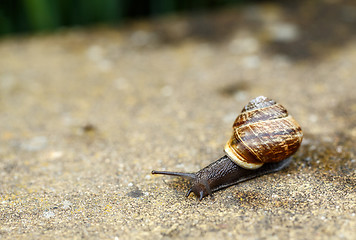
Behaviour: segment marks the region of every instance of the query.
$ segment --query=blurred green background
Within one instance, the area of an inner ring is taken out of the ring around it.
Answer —
[[[133,18],[152,17],[175,12],[200,11],[204,10],[241,4],[247,1],[239,0],[144,0],[0,0],[0,36],[16,33],[24,33],[35,32],[52,31],[61,27],[80,26],[100,23],[109,24],[119,24],[125,21]]]

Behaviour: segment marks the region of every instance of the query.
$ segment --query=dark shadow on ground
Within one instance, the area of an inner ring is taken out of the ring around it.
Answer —
[[[172,22],[168,17],[166,21],[158,21],[154,25],[153,30],[162,42],[168,44],[178,44],[187,39],[197,39],[213,43],[219,43],[223,44],[234,35],[238,29],[245,29],[262,38],[263,46],[264,51],[275,54],[284,55],[295,61],[306,60],[315,60],[329,54],[330,50],[344,46],[348,42],[354,40],[356,35],[356,1],[280,1],[279,8],[271,8],[265,0],[261,5],[253,5],[239,9],[224,10],[224,15],[217,12],[212,13],[204,12],[193,13],[184,20],[184,22],[177,23],[175,18]],[[270,18],[265,16],[270,13],[278,15],[279,20],[294,25],[298,30],[298,37],[294,40],[287,41],[266,37],[266,25]]]

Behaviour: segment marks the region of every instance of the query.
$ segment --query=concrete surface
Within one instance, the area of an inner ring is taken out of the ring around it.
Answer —
[[[356,5],[337,1],[326,1],[301,5],[279,6],[266,4],[190,16],[170,17],[149,21],[134,22],[119,28],[103,28],[63,30],[54,34],[1,39],[0,45],[0,239],[184,239],[331,239],[356,239],[356,172],[355,142],[356,138],[356,29]],[[190,182],[172,177],[150,175],[152,168],[193,172],[198,170],[221,156],[224,144],[229,139],[234,119],[248,101],[259,95],[265,95],[283,104],[300,123],[305,133],[304,141],[292,164],[285,170],[237,185],[215,193],[215,199],[205,198],[200,202],[192,195],[188,198],[184,197]]]

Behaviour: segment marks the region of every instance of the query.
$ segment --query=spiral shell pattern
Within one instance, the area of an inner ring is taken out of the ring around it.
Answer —
[[[287,111],[283,106],[268,98],[261,96],[250,101],[243,109],[241,113],[236,119],[233,125],[233,132],[232,136],[225,146],[225,151],[229,158],[242,167],[248,169],[256,169],[260,167],[265,163],[282,161],[295,153],[300,146],[302,141],[303,135],[300,125],[295,120]]]

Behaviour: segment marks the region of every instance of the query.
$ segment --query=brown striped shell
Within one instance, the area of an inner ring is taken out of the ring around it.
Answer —
[[[233,125],[233,132],[232,136],[225,146],[225,151],[229,158],[242,167],[248,169],[256,169],[260,167],[265,163],[282,161],[296,152],[302,142],[303,134],[299,125],[283,106],[268,98],[259,96],[248,103],[243,109],[241,113],[236,119]]]

